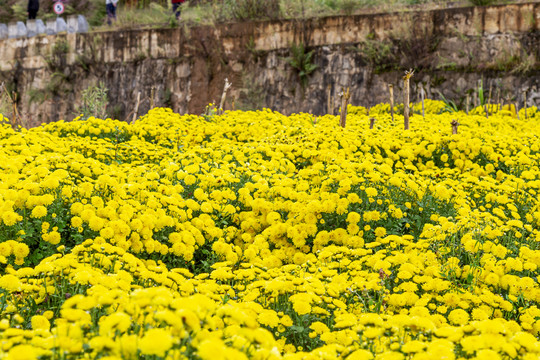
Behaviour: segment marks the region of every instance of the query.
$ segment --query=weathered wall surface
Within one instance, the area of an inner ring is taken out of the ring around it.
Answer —
[[[103,81],[109,90],[109,113],[125,120],[135,106],[138,91],[143,95],[139,113],[144,113],[150,106],[149,96],[154,88],[156,106],[168,106],[179,112],[201,113],[209,102],[219,102],[225,78],[233,82],[226,108],[230,108],[234,97],[236,106],[267,107],[286,113],[305,111],[321,114],[338,107],[338,93],[345,87],[350,87],[352,104],[368,105],[387,100],[387,84],[394,84],[397,100],[401,99],[400,81],[404,68],[417,68],[413,81],[413,101],[418,83],[424,84],[429,97],[438,98],[438,91],[459,101],[482,80],[486,89],[492,84],[494,97],[498,90],[500,97],[521,102],[522,90],[528,90],[530,104],[540,101],[540,2],[488,7],[472,7],[437,10],[320,18],[296,21],[255,22],[186,29],[155,29],[44,36],[0,41],[0,79],[19,94],[18,106],[30,125],[61,119],[72,119],[80,102],[83,90],[99,81]],[[289,63],[292,43],[303,43],[313,54],[311,62],[318,66],[307,78],[307,85],[303,89],[296,70]]]

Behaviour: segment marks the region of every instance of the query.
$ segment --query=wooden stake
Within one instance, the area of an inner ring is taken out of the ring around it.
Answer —
[[[234,95],[232,98],[231,107],[234,112],[235,110],[235,103],[236,99]]]
[[[457,134],[458,130],[458,125],[459,125],[458,121],[454,119],[454,120],[451,121],[452,130],[452,134],[454,135]]]
[[[414,74],[414,70],[410,70],[405,72],[405,76],[403,77],[404,83],[404,129],[407,130],[409,129],[409,112],[410,90],[410,79]]]
[[[333,100],[332,96],[331,91],[332,88],[330,84],[328,84],[327,89],[327,110],[329,115],[333,115],[333,110],[334,112],[333,105]]]
[[[228,82],[228,78],[226,78],[225,81],[224,87],[220,103],[220,106],[218,110],[219,114],[222,114],[224,110],[224,107],[226,95],[228,90],[232,85],[233,84]]]
[[[425,120],[425,114],[424,97],[425,97],[423,85],[421,83],[420,85],[420,93],[422,105],[422,116]]]
[[[368,120],[370,120],[370,124],[369,128],[372,129],[373,129],[375,122],[375,118],[372,117]]]
[[[518,120],[520,120],[519,113],[519,102],[516,102],[515,105],[516,115]]]
[[[137,94],[137,99],[135,107],[134,112],[131,123],[133,124],[135,121],[137,117],[139,107],[140,103],[140,97],[141,95],[140,90]]]
[[[342,96],[342,101],[340,119],[340,126],[345,129],[346,124],[347,108],[348,102],[350,98],[350,92],[348,87],[346,92],[342,91],[341,98]]]
[[[394,122],[394,99],[393,86],[392,84],[388,84],[389,91],[390,95],[390,109],[392,122]]]
[[[470,100],[470,95],[471,94],[467,93],[466,98],[466,112],[467,116],[469,112]]]

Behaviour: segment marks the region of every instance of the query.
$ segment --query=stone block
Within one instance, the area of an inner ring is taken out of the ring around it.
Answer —
[[[8,26],[8,38],[15,38],[24,37],[27,35],[27,31],[26,27],[24,23],[19,21],[20,22],[13,23],[9,23]]]
[[[37,35],[37,31],[36,20],[32,20],[34,19],[30,20],[27,20],[26,24],[27,30],[27,35],[28,37],[32,37]]]
[[[87,33],[89,30],[89,25],[86,19],[83,15],[78,15],[77,19],[78,23],[78,31],[76,32],[83,33]]]
[[[8,29],[8,38],[16,38],[18,34],[17,29],[17,24],[15,23],[10,23],[7,25]]]
[[[45,29],[45,33],[48,35],[53,35],[57,33],[56,28],[57,23],[56,20],[52,19],[53,20],[47,20]]]
[[[45,25],[41,19],[37,19],[36,22],[36,31],[38,35],[47,33],[46,32],[46,28]]]
[[[63,18],[58,17],[56,20],[56,33],[68,32],[68,26],[66,22]]]
[[[0,39],[4,39],[8,38],[8,28],[6,24],[0,24]]]
[[[77,32],[78,23],[77,16],[75,15],[71,15],[67,17],[67,32],[69,33],[73,33]]]
[[[72,15],[67,17],[67,32],[70,33],[85,33],[89,31],[89,25],[85,17],[81,15]]]
[[[243,69],[243,65],[240,63],[237,62],[233,64],[232,67],[233,72],[241,72]]]
[[[18,37],[23,37],[27,36],[27,30],[26,26],[23,22],[19,21],[17,23],[17,29]]]
[[[506,33],[516,32],[519,31],[520,23],[521,22],[518,16],[519,12],[519,8],[513,6],[507,5],[504,11],[500,11],[500,15],[499,28],[500,26],[499,32]]]
[[[498,8],[484,8],[485,10],[483,21],[484,23],[484,34],[495,34],[500,33],[500,26],[499,22],[500,16],[501,15]]]
[[[190,76],[191,74],[191,68],[189,63],[184,62],[176,66],[176,73],[178,78],[186,78]]]

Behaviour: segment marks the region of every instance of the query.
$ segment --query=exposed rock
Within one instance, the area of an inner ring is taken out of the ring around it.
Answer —
[[[193,28],[187,34],[181,29],[152,29],[86,33],[79,17],[47,22],[46,32],[61,35],[0,40],[0,80],[12,84],[20,95],[19,106],[21,113],[31,117],[34,124],[61,119],[71,119],[81,99],[82,91],[101,80],[109,90],[109,113],[123,119],[134,109],[138,91],[141,95],[140,114],[149,109],[151,88],[155,89],[157,106],[169,105],[177,112],[201,113],[209,102],[219,102],[225,78],[233,82],[225,108],[230,108],[232,98],[237,99],[236,106],[253,107],[266,107],[285,113],[307,111],[317,115],[326,113],[330,104],[336,112],[339,106],[339,92],[350,86],[352,104],[368,106],[388,99],[388,83],[394,84],[395,102],[402,102],[401,92],[403,71],[413,66],[417,68],[411,84],[411,101],[417,101],[419,82],[423,84],[428,97],[437,99],[439,92],[459,103],[482,79],[486,87],[494,83],[507,99],[522,104],[522,90],[528,89],[528,101],[530,105],[540,98],[539,38],[540,22],[526,19],[540,19],[540,3],[522,3],[504,6],[452,8],[441,10],[362,15],[309,19],[304,22],[290,21],[249,22],[212,27],[204,26]],[[299,82],[299,71],[291,67],[289,61],[291,44],[301,44],[314,53],[310,62],[318,68],[307,77],[307,85],[304,90]],[[379,52],[353,50],[366,45],[368,41],[373,46],[385,45],[392,53],[383,59],[376,58]],[[10,37],[19,33],[15,24],[6,30]]]

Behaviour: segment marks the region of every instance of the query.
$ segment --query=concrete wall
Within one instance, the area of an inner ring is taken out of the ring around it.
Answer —
[[[235,99],[236,106],[267,107],[286,113],[305,111],[321,114],[338,105],[338,93],[345,87],[351,87],[352,104],[370,105],[387,99],[387,83],[395,84],[396,99],[401,99],[400,88],[403,69],[414,67],[418,70],[413,78],[413,101],[418,83],[425,85],[429,97],[438,98],[437,90],[458,101],[482,79],[486,88],[491,84],[500,91],[501,95],[520,102],[521,91],[528,89],[530,104],[540,100],[540,2],[499,6],[454,8],[439,10],[331,17],[315,19],[231,24],[209,27],[170,29],[123,30],[107,32],[78,33],[0,40],[0,80],[19,93],[19,107],[29,125],[73,117],[84,89],[102,80],[109,89],[109,112],[125,119],[134,108],[138,91],[142,94],[141,114],[148,109],[150,102],[148,98],[154,88],[156,106],[167,105],[179,112],[201,113],[208,102],[219,102],[225,78],[233,82],[228,99]],[[307,86],[302,89],[297,72],[288,63],[292,43],[303,43],[313,53],[312,62],[318,66],[307,78]],[[387,59],[376,59],[365,50],[370,46],[382,51],[378,46],[386,46]],[[233,105],[228,100],[226,109]]]

